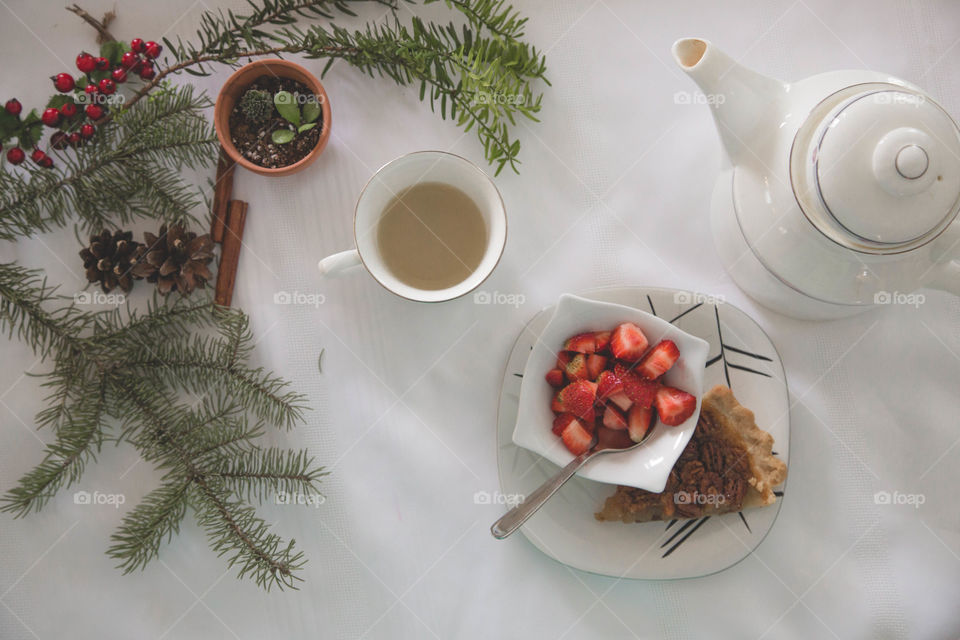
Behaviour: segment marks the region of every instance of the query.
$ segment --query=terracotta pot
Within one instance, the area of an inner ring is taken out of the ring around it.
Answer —
[[[262,175],[273,176],[290,175],[307,167],[318,157],[325,147],[330,137],[331,111],[328,97],[323,86],[318,79],[301,66],[285,60],[275,59],[267,59],[252,62],[242,67],[230,76],[221,89],[216,101],[214,115],[214,122],[217,135],[222,146],[228,156],[239,165],[251,171]],[[275,168],[266,168],[253,163],[242,156],[233,143],[229,130],[229,119],[236,103],[253,81],[263,75],[271,75],[296,80],[308,87],[321,102],[322,121],[320,138],[316,146],[308,155],[291,165]]]

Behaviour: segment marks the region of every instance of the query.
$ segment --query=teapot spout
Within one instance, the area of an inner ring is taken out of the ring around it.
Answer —
[[[696,83],[705,95],[712,111],[724,149],[732,164],[739,164],[745,156],[756,155],[765,140],[771,139],[779,124],[780,115],[789,85],[782,81],[762,75],[739,64],[707,40],[695,38],[683,38],[673,43],[672,52],[677,63]]]

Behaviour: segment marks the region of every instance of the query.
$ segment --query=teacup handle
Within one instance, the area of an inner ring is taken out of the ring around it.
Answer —
[[[318,264],[319,271],[322,276],[336,274],[361,264],[360,256],[356,249],[352,249],[333,254],[320,260]]]

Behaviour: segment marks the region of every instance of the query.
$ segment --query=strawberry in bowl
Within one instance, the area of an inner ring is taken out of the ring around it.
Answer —
[[[662,491],[674,463],[691,437],[698,417],[708,343],[659,318],[632,307],[591,300],[567,294],[560,297],[554,314],[539,336],[525,367],[520,392],[518,416],[513,435],[513,442],[562,467],[591,444],[595,434],[600,442],[616,443],[617,448],[627,446],[648,436],[638,449],[613,456],[603,456],[581,469],[577,474],[592,480],[641,488],[655,492]]]
[[[590,448],[594,432],[601,441],[629,443],[616,431],[625,432],[631,442],[641,442],[657,418],[667,426],[679,426],[692,416],[697,406],[696,397],[688,392],[663,384],[662,377],[680,360],[680,350],[672,339],[663,339],[651,348],[649,340],[640,327],[631,322],[623,322],[611,331],[584,332],[567,339],[557,357],[556,367],[545,373],[546,382],[552,387],[559,389],[551,402],[551,409],[556,416],[552,429],[573,455],[579,455]]]

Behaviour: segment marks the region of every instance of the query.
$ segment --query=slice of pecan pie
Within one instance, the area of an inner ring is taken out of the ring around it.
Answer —
[[[740,511],[747,508],[770,505],[775,501],[774,488],[785,481],[787,470],[785,463],[772,454],[773,437],[756,425],[753,413],[739,404],[729,387],[717,386],[703,396],[700,415],[694,434],[671,471],[664,491],[655,493],[632,487],[618,486],[595,517],[602,521],[642,522],[654,520],[685,519]]]

